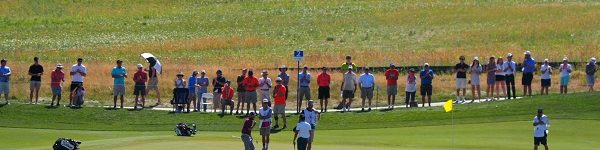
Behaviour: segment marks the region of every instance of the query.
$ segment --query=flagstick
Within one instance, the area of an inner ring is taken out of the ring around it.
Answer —
[[[452,134],[452,138],[451,136],[452,140],[451,139],[452,143],[452,149],[455,149],[455,145],[454,141],[455,135],[454,136],[455,132],[454,125],[454,119],[453,121],[454,116],[453,113],[454,115],[454,110],[452,110],[451,113],[451,124],[452,132],[451,130]]]

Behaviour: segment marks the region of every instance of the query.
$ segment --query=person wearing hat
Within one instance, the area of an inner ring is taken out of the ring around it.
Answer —
[[[341,103],[342,105],[342,112],[349,111],[350,111],[350,107],[352,102],[357,88],[357,84],[358,80],[356,74],[352,71],[354,70],[352,66],[348,66],[347,71],[344,75],[343,78],[342,85],[341,83],[342,99]]]
[[[306,108],[301,112],[301,116],[303,116],[305,117],[305,121],[310,124],[311,128],[310,137],[308,140],[308,142],[307,149],[310,150],[312,146],[312,143],[314,139],[316,128],[320,115],[319,116],[320,113],[314,109],[314,102],[313,100],[309,100],[307,104],[307,108]]]
[[[473,98],[471,102],[472,103],[476,100],[474,99],[480,100],[481,98],[480,78],[480,76],[483,71],[483,69],[479,61],[479,59],[478,57],[474,57],[474,59],[469,69],[470,77],[470,83],[472,88],[471,89]],[[477,98],[475,95],[477,92]]]
[[[116,64],[118,64],[112,70],[111,74],[114,79],[114,83],[113,96],[114,104],[113,108],[116,108],[117,106],[117,98],[120,96],[121,103],[120,108],[123,108],[124,97],[125,91],[125,79],[127,76],[127,72],[126,68],[122,66],[123,61],[121,60],[117,60]]]
[[[241,114],[245,114],[244,113],[243,111],[245,102],[244,99],[246,91],[245,87],[243,84],[244,79],[246,78],[247,70],[246,68],[245,68],[241,70],[241,74],[237,76],[237,77],[236,81],[238,86],[236,90],[237,90],[238,101],[236,109],[236,115],[240,113],[239,112],[241,109]],[[241,108],[240,110],[240,106],[241,104]]]
[[[425,105],[426,99],[429,107],[431,107],[431,103],[432,87],[432,80],[433,80],[435,75],[433,70],[429,68],[431,67],[430,66],[427,62],[426,64],[425,62],[424,67],[420,72],[421,86],[420,90],[422,98],[422,103],[423,101],[422,107],[426,106]]]
[[[416,100],[417,83],[416,81],[417,79],[415,74],[416,72],[414,68],[410,68],[407,75],[405,91],[405,104],[407,108],[411,106],[410,104],[412,103],[416,103],[415,98]],[[393,107],[394,106],[390,107],[393,108]],[[418,104],[417,105],[418,107]]]
[[[255,148],[253,143],[253,139],[251,134],[252,130],[256,124],[256,121],[254,121],[255,114],[256,113],[253,112],[249,113],[244,121],[244,122],[241,133],[241,140],[243,141],[245,150],[254,150]]]
[[[534,150],[537,150],[540,144],[544,145],[545,150],[548,150],[547,138],[548,134],[548,129],[550,125],[549,118],[544,114],[543,109],[542,110],[541,108],[537,110],[537,114],[534,118],[533,120],[534,132]]]
[[[551,67],[548,59],[545,59],[543,64],[542,64],[540,69],[541,73],[541,95],[548,95],[548,90],[551,85],[551,81],[552,67]]]
[[[299,84],[299,86],[297,100],[297,113],[300,113],[300,109],[302,108],[302,102],[303,98],[306,98],[306,100],[310,100],[311,98],[310,85],[311,75],[312,74],[308,73],[308,68],[305,64],[302,71],[303,72],[300,72],[298,76],[300,86]]]
[[[331,78],[329,74],[327,73],[327,69],[326,67],[322,67],[322,72],[318,75],[317,79],[317,83],[319,86],[318,93],[318,97],[320,101],[320,104],[321,112],[326,112],[327,110],[328,104],[328,100],[330,97],[330,90]]]
[[[271,102],[267,99],[263,99],[262,102],[262,109],[259,110],[259,118],[261,123],[260,126],[260,134],[262,137],[262,141],[263,149],[268,149],[270,138],[270,132],[272,120],[273,112],[271,108],[269,106],[269,102]]]
[[[513,60],[513,55],[510,53],[508,53],[506,58],[508,59],[502,64],[503,71],[505,75],[505,82],[507,89],[507,98],[510,99],[516,99],[515,79],[514,75],[516,71],[516,64]]]
[[[39,59],[38,57],[34,57],[34,62],[29,68],[28,75],[32,76],[31,77],[30,82],[30,104],[32,104],[34,92],[35,94],[35,104],[38,104],[39,95],[39,91],[41,86],[41,76],[42,76],[44,71],[43,66],[39,64]]]
[[[175,76],[177,77],[174,83],[175,83],[175,88],[186,88],[186,84],[187,86],[185,79],[183,79],[184,75],[182,72],[180,72]]]
[[[530,51],[527,51],[523,54],[525,54],[525,59],[523,63],[523,65],[522,72],[523,70],[522,84],[524,87],[523,91],[524,89],[523,95],[527,95],[530,96],[532,95],[531,84],[533,79],[533,75],[536,70],[536,63],[534,59],[532,58],[531,53]]]
[[[196,112],[199,110],[197,102],[197,98],[201,98],[196,95],[197,88],[196,90],[197,83],[197,79],[198,71],[194,70],[188,79],[188,88],[189,92],[188,96],[189,98],[188,102],[190,102],[190,104],[188,104],[188,109],[187,107],[188,111],[191,104],[192,105],[194,106],[193,111]]]
[[[56,107],[60,106],[60,102],[62,95],[62,83],[64,82],[64,78],[63,65],[61,64],[57,64],[56,67],[56,69],[52,71],[51,76],[51,84],[50,82],[52,93],[52,101],[50,106],[53,107],[54,105],[54,100],[58,100],[56,102]]]
[[[398,87],[397,82],[399,78],[399,72],[396,68],[394,64],[390,64],[389,69],[386,70],[384,74],[386,78],[387,84],[386,82],[387,88],[387,93],[388,107],[389,109],[393,109],[395,102],[396,96],[398,92]]]
[[[148,73],[144,71],[143,66],[142,64],[137,64],[137,71],[134,73],[133,80],[135,84],[134,86],[134,90],[133,94],[135,95],[134,108],[135,109],[137,109],[137,106],[141,104],[141,108],[145,107],[146,86],[146,84],[147,80],[148,82]],[[141,101],[139,98],[141,95]]]
[[[256,89],[258,88],[259,84],[258,85],[258,80],[257,78],[253,76],[253,70],[249,70],[248,72],[248,76],[246,77],[242,83],[244,86],[246,90],[244,100],[246,102],[247,106],[247,114],[248,112],[249,114],[250,104],[253,104],[254,113],[256,113],[257,108],[256,110],[257,96]]]
[[[487,80],[486,97],[486,101],[491,100],[495,100],[494,98],[494,94],[495,90],[494,90],[496,82],[496,73],[497,69],[496,60],[494,56],[491,56],[489,59],[488,64],[485,65],[485,71],[487,74]]]
[[[283,82],[281,78],[279,76],[276,80],[276,84],[278,84],[274,87],[273,94],[273,95],[275,103],[274,108],[274,112],[275,126],[272,127],[275,128],[279,128],[278,115],[281,115],[284,124],[282,129],[286,128],[287,124],[285,113],[286,99],[285,95],[287,92],[287,88],[281,83]]]
[[[357,65],[352,62],[352,57],[350,55],[346,55],[345,58],[345,63],[342,64],[340,68],[342,73],[346,74],[345,73],[347,72],[345,72],[347,68],[352,67],[353,70],[351,71],[356,72],[358,67],[357,66]],[[341,103],[337,106],[333,108],[335,109],[341,109],[345,108],[343,103]]]
[[[72,65],[71,69],[70,74],[72,81],[70,87],[70,92],[72,92],[68,95],[73,95],[73,91],[78,88],[78,87],[83,86],[84,79],[87,74],[87,68],[81,63],[83,63],[83,59],[82,58],[78,58],[77,60],[77,64]],[[72,96],[68,97],[70,98],[69,106],[72,106],[73,104],[73,100]]]
[[[174,82],[175,87],[174,92],[175,97],[176,97],[175,101],[176,112],[182,112],[184,108],[187,103],[187,101],[180,101],[183,99],[178,98],[178,94],[183,92],[184,91],[188,91],[187,87],[186,89],[187,84],[184,78],[184,76],[183,72],[179,72],[176,76],[177,77],[175,81]],[[189,113],[189,110],[188,111]]]
[[[466,73],[469,67],[465,62],[465,56],[460,56],[459,59],[460,62],[459,63],[455,65],[454,69],[453,69],[456,74],[456,103],[461,103],[465,102],[466,91],[467,83],[467,78]],[[460,92],[462,89],[462,96],[461,96]]]
[[[369,67],[365,67],[364,70],[365,73],[364,73],[360,75],[358,85],[361,89],[361,97],[362,101],[361,106],[361,111],[365,111],[365,101],[368,100],[368,111],[371,111],[371,106],[372,102],[373,94],[375,83],[375,77],[370,73],[370,69]]]
[[[568,85],[570,81],[571,76],[572,68],[571,64],[568,63],[568,58],[566,57],[563,58],[563,63],[559,66],[560,78],[560,93],[563,94],[567,94],[568,89]]]
[[[221,103],[221,96],[222,92],[221,90],[227,80],[223,75],[221,68],[220,70],[219,68],[216,72],[217,77],[212,80],[213,87],[213,105],[217,105]],[[213,112],[217,112],[217,107],[213,107]]]
[[[0,59],[0,97],[3,93],[5,97],[5,104],[10,104],[9,100],[10,84],[10,77],[12,73],[11,70],[7,65],[7,61],[6,59],[2,59],[1,61]]]
[[[271,105],[271,101],[270,88],[273,86],[272,81],[268,76],[269,75],[267,70],[263,70],[262,73],[262,77],[258,79],[259,85],[259,91],[260,99],[268,99],[269,101],[269,105]]]
[[[592,92],[594,91],[595,79],[595,73],[597,72],[598,68],[598,67],[596,64],[596,58],[592,57],[590,60],[590,61],[586,66],[586,79],[587,85],[589,88],[588,92]]]
[[[290,77],[288,73],[287,75],[287,72],[288,68],[284,65],[282,65],[279,69],[280,72],[277,77],[281,78],[282,80],[282,85],[287,89],[289,89],[288,84],[289,86]],[[287,100],[289,92],[289,90],[286,90],[285,97],[286,101]]]
[[[234,94],[235,94],[233,89],[230,85],[230,81],[226,81],[225,85],[224,86],[221,91],[222,91],[221,100],[221,115],[223,115],[225,114],[226,106],[229,106],[230,108],[230,115],[234,114],[233,113],[234,103],[233,98]]]
[[[198,87],[197,92],[197,100],[196,106],[197,104],[196,109],[197,107],[199,112],[201,108],[202,108],[205,113],[207,110],[207,102],[205,98],[202,96],[206,93],[208,93],[208,87],[210,83],[210,81],[208,77],[206,75],[206,71],[204,70],[202,70],[199,77],[196,80],[197,85],[196,86]]]

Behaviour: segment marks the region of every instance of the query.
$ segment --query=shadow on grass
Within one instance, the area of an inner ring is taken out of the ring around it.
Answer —
[[[78,106],[73,106],[69,108],[73,109],[82,109],[84,107]]]
[[[105,108],[105,110],[119,110],[116,108],[108,107],[110,108]]]
[[[57,109],[59,107],[57,106],[45,106],[46,109]]]
[[[5,106],[9,104],[3,103],[5,104],[0,104],[0,108]]]
[[[126,109],[129,111],[140,111],[144,109],[138,109],[140,108],[136,109]]]
[[[387,112],[392,111],[395,109],[387,108],[385,109],[381,109],[378,111],[383,112]]]

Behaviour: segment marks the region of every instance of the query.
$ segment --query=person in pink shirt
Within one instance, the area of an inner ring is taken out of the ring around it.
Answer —
[[[62,71],[63,67],[63,65],[62,64],[58,64],[57,63],[56,68],[51,74],[51,88],[53,96],[52,97],[52,101],[50,106],[52,107],[54,106],[54,102],[55,98],[57,100],[56,107],[58,107],[61,99],[62,91],[62,84],[64,81],[64,72]]]

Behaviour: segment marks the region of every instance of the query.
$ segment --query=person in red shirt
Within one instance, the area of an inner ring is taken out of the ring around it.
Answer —
[[[137,109],[137,106],[140,104],[137,102],[140,102],[139,97],[141,94],[141,101],[142,109],[145,105],[146,86],[146,82],[148,81],[148,74],[144,71],[143,66],[142,64],[138,64],[137,67],[138,70],[137,71],[134,75],[133,80],[135,82],[134,89],[135,101],[134,109]]]
[[[385,71],[385,75],[387,82],[387,89],[388,97],[387,95],[388,103],[388,108],[392,110],[395,104],[395,98],[397,94],[398,90],[397,82],[399,75],[399,71],[396,69],[394,64],[390,64],[390,68],[389,69]]]
[[[318,93],[318,97],[320,100],[321,113],[322,112],[327,112],[328,100],[330,97],[330,88],[331,78],[329,74],[327,74],[327,68],[325,67],[322,68],[322,73],[318,75],[317,79],[317,83],[319,86]]]
[[[56,107],[58,107],[61,99],[62,87],[62,82],[64,82],[64,72],[62,71],[63,67],[63,65],[62,64],[58,64],[57,63],[56,68],[51,74],[51,87],[53,95],[52,98],[52,102],[50,106],[53,107],[54,103],[54,100],[57,99],[57,102]]]
[[[282,117],[284,125],[283,125],[282,129],[285,129],[287,125],[286,117],[285,114],[286,98],[286,94],[287,90],[285,86],[284,87],[282,78],[278,77],[276,80],[276,85],[274,88],[273,95],[275,102],[274,112],[275,126],[272,128],[278,128],[278,115],[279,113]]]
[[[256,113],[257,108],[256,110],[257,96],[256,89],[257,89],[259,85],[258,80],[257,78],[253,76],[253,70],[249,70],[248,72],[248,76],[242,81],[242,84],[245,86],[246,90],[244,101],[247,103],[247,113],[249,113],[250,105],[251,102],[253,105],[254,113]]]
[[[221,115],[224,115],[225,113],[226,106],[230,106],[230,115],[232,115],[233,114],[234,102],[233,100],[234,92],[233,88],[230,87],[230,81],[225,81],[227,82],[223,85],[225,86],[221,88],[222,93],[221,96],[221,106],[222,112],[221,110]]]

